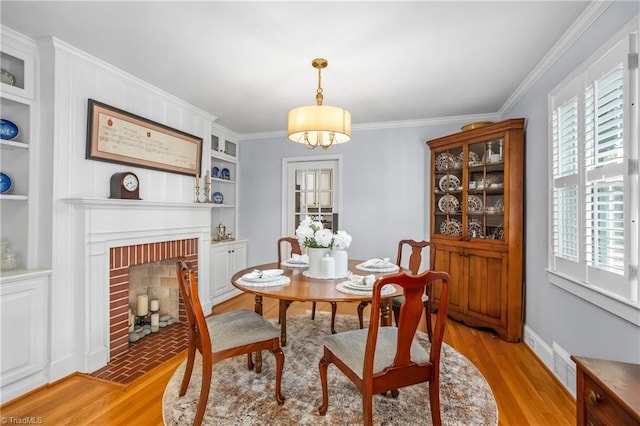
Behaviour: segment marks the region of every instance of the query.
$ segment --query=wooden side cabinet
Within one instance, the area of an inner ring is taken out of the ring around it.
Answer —
[[[636,426],[640,425],[640,365],[620,362],[575,356],[570,356],[577,366],[577,394],[576,398],[577,414],[577,425],[595,425]]]
[[[524,119],[511,119],[483,127],[450,135],[426,142],[431,151],[430,199],[430,238],[437,246],[436,269],[447,271],[451,275],[450,290],[449,316],[471,326],[492,328],[503,339],[514,342],[521,340],[523,324],[523,268],[524,222],[523,213],[524,191]],[[433,296],[437,303],[440,288],[436,285]]]

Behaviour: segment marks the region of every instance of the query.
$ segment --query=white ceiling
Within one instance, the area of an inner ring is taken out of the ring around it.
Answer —
[[[325,104],[344,107],[352,113],[353,125],[496,113],[588,5],[585,1],[511,1],[313,2],[179,1],[103,2],[23,2],[3,0],[0,4],[2,24],[33,38],[54,36],[168,92],[218,117],[218,123],[242,135],[285,131],[288,109],[315,103],[317,71],[310,66],[314,57],[327,57],[330,66],[321,73]]]

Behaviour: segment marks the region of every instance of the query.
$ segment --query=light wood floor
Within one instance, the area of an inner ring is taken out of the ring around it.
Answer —
[[[492,389],[498,405],[500,425],[575,425],[575,400],[554,378],[523,343],[508,343],[501,340],[492,333],[467,327],[450,319],[447,325],[445,341],[472,361],[486,378]],[[125,388],[78,374],[66,378],[6,404],[0,408],[3,424],[17,424],[10,418],[19,419],[30,417],[41,418],[44,425],[162,425],[162,395],[167,382],[187,354],[183,354],[160,366]],[[241,308],[253,308],[253,298],[248,295],[242,295],[215,307],[214,312],[220,313]],[[264,316],[274,319],[277,315],[277,303],[272,300],[264,299]],[[289,315],[306,312],[312,306],[307,303],[293,303],[288,311]],[[339,305],[338,313],[356,315],[356,304],[344,303]],[[319,303],[318,310],[329,310],[329,304]]]

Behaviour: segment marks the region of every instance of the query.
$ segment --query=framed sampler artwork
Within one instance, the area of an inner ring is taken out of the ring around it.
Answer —
[[[123,164],[175,173],[197,176],[200,172],[202,158],[202,139],[195,136],[91,99],[88,99],[88,114],[86,158],[96,160]]]

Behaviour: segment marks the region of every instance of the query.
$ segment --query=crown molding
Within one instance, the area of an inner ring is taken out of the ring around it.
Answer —
[[[542,77],[565,53],[583,34],[593,23],[615,0],[593,0],[583,12],[540,61],[507,100],[498,112],[499,117],[504,117],[514,106]]]

